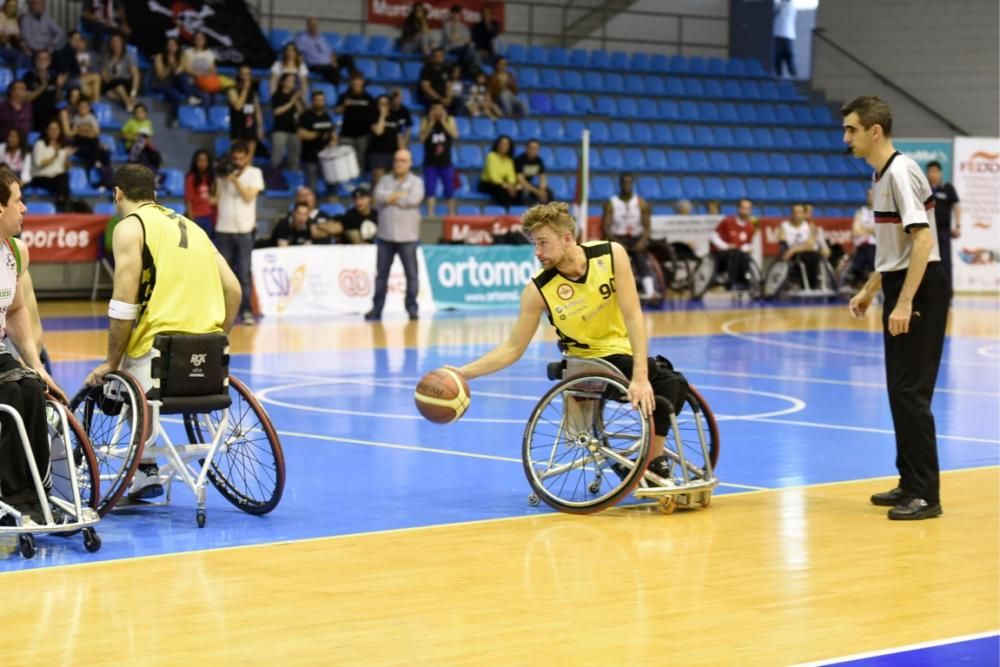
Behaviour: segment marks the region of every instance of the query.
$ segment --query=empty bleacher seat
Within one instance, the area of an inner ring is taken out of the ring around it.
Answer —
[[[689,170],[693,172],[702,173],[707,173],[711,171],[707,152],[700,150],[694,150],[687,152],[687,161]]]
[[[708,177],[704,179],[703,184],[705,196],[710,199],[719,199],[717,200],[727,199],[727,193],[722,179],[718,177]]]
[[[712,132],[712,128],[702,125],[694,126],[694,133],[695,145],[706,148],[710,148],[716,146],[715,138]]]
[[[704,93],[706,97],[716,99],[724,98],[724,90],[721,81],[717,79],[705,79],[703,84],[704,86]]]
[[[481,169],[484,163],[484,159],[482,149],[477,145],[464,144],[459,146],[456,165],[461,168],[466,168]]]
[[[48,201],[31,200],[26,203],[26,213],[29,215],[51,215],[56,213],[56,208],[54,204]]]
[[[791,126],[797,124],[795,117],[791,109],[791,107],[785,104],[779,104],[774,106],[776,123],[785,126]]]
[[[623,71],[628,69],[628,65],[629,55],[623,51],[617,50],[611,52],[609,56],[609,67],[614,70]]]
[[[767,190],[767,196],[764,198],[771,201],[782,202],[790,201],[786,188],[784,180],[776,178],[767,178],[765,182]]]
[[[740,199],[747,196],[747,192],[743,180],[735,177],[729,177],[725,179],[725,199]]]
[[[615,147],[606,147],[600,150],[601,159],[605,169],[613,171],[621,171],[624,167],[624,159],[621,150]]]
[[[598,96],[594,107],[595,114],[604,115],[611,117],[617,117],[618,115],[617,99],[609,96]]]
[[[767,154],[762,152],[754,152],[749,154],[750,173],[762,175],[767,175],[772,173],[772,168]]]
[[[664,176],[660,178],[660,188],[661,198],[673,201],[685,197],[680,179],[674,176]]]
[[[507,214],[507,209],[501,206],[496,205],[492,204],[489,204],[482,207],[482,214],[488,216],[502,216]]]
[[[789,150],[796,148],[792,135],[789,130],[783,127],[776,127],[772,129],[772,135],[774,139],[774,147],[778,149]]]
[[[550,96],[544,93],[534,92],[529,95],[530,108],[533,113],[540,115],[547,115],[553,113],[552,102]]]
[[[647,123],[631,123],[632,143],[645,145],[651,143],[653,140],[652,129]]]
[[[557,174],[553,174],[548,176],[548,184],[553,193],[554,199],[564,201],[572,197],[573,195],[567,180],[564,176]]]
[[[791,173],[798,176],[808,175],[810,172],[808,159],[804,154],[796,153],[788,154],[788,161]]]
[[[682,188],[685,198],[692,199],[703,199],[706,197],[703,183],[700,178],[692,176],[686,176],[682,178]]]
[[[604,92],[619,94],[624,92],[624,80],[622,75],[616,72],[606,72],[603,78]]]
[[[638,74],[632,73],[625,75],[624,82],[624,90],[627,94],[634,95],[643,95],[648,93],[645,88],[644,77]]]
[[[482,117],[472,118],[471,125],[471,129],[470,138],[481,140],[488,140],[492,141],[496,135],[494,123],[490,118]]]
[[[378,61],[377,78],[379,80],[393,83],[405,81],[403,71],[401,64],[395,61],[387,59],[382,59]]]
[[[812,202],[825,202],[829,201],[827,190],[822,181],[813,178],[806,183],[806,200]]]
[[[424,144],[420,142],[414,142],[408,147],[411,153],[412,165],[422,165],[424,160]]]
[[[866,201],[867,189],[870,187],[868,182],[864,182],[856,179],[852,179],[847,181],[843,181],[846,191],[847,199],[843,201],[852,201],[860,203]]]
[[[661,193],[659,180],[654,176],[645,175],[647,176],[640,176],[637,180],[637,192],[643,197],[647,199],[661,199]]]
[[[738,111],[738,107],[732,103],[722,103],[718,105],[719,115],[719,122],[730,124],[736,124],[743,122],[740,117]]]
[[[546,141],[555,142],[561,142],[565,140],[564,133],[563,124],[561,120],[553,118],[546,118],[541,121],[542,135]]]
[[[555,162],[555,150],[552,146],[542,145],[539,149],[539,156],[542,161],[551,168],[551,167]]]
[[[584,68],[588,65],[589,52],[586,50],[577,48],[570,51],[568,55],[568,64],[573,67]]]
[[[545,59],[548,65],[554,67],[565,67],[568,63],[568,53],[565,48],[557,46],[551,46],[546,49],[546,57]]]
[[[807,201],[808,195],[804,180],[796,178],[786,180],[785,185],[788,197],[793,201],[802,202]]]
[[[575,149],[565,146],[560,146],[555,149],[555,159],[553,169],[564,171],[575,171],[578,166],[578,155]]]
[[[654,75],[646,75],[642,77],[643,87],[643,91],[646,96],[660,96],[664,95],[666,91],[663,79],[661,76],[653,74]]]
[[[497,136],[502,135],[507,135],[514,139],[519,139],[518,126],[515,120],[508,118],[500,118],[495,121],[495,131]]]
[[[832,180],[827,183],[826,189],[829,201],[841,202],[850,201],[847,190],[841,181]]]
[[[630,126],[626,123],[621,121],[615,121],[610,123],[609,129],[611,141],[618,143],[630,143],[632,139]]]
[[[533,138],[541,140],[542,131],[540,121],[536,119],[521,119],[518,124],[518,136],[525,140]]]
[[[585,94],[572,94],[572,104],[575,111],[581,114],[591,114],[593,111],[593,102],[590,96]]]
[[[184,174],[180,169],[174,168],[165,168],[160,171],[162,182],[162,189],[168,196],[180,197],[184,197]]]
[[[753,169],[751,165],[750,159],[747,153],[740,151],[734,151],[729,154],[730,171],[734,173],[745,174],[753,173]]]
[[[755,201],[762,201],[767,199],[768,193],[764,179],[757,177],[753,177],[746,180],[746,196]]]
[[[219,105],[209,108],[207,122],[209,131],[228,131],[230,126],[230,110],[228,105]]]
[[[687,78],[682,80],[682,82],[684,93],[687,97],[692,97],[699,98],[705,96],[705,91],[701,79],[695,78]]]
[[[778,175],[784,175],[793,174],[792,169],[787,155],[783,153],[771,153],[769,157],[771,173]]]
[[[672,97],[683,97],[685,93],[683,84],[681,80],[675,77],[667,77],[664,81],[665,91],[666,95]]]
[[[385,35],[373,35],[368,38],[365,47],[365,52],[371,55],[384,57],[389,55],[394,49],[393,39]]]
[[[543,88],[550,90],[562,90],[563,88],[562,76],[560,71],[555,69],[544,69],[540,71],[539,81],[539,85]],[[526,81],[524,85],[529,85]]]
[[[634,52],[630,56],[628,68],[634,71],[642,72],[650,69],[650,55],[644,52]]]
[[[590,52],[589,62],[588,63],[591,68],[598,69],[605,69],[608,65],[608,53],[602,49],[595,49]]]
[[[646,162],[645,157],[641,149],[635,146],[630,146],[622,150],[623,161],[626,169],[637,171],[651,171],[650,167]]]
[[[116,208],[115,204],[105,201],[94,204],[94,214],[105,215],[116,215]]]
[[[825,176],[830,175],[828,164],[823,155],[813,153],[808,154],[808,173],[818,176]]]
[[[636,99],[631,97],[623,97],[618,99],[618,115],[628,119],[633,119],[641,117],[640,111],[639,110],[640,106]]]
[[[461,204],[456,207],[456,211],[458,215],[480,215],[482,212],[480,205],[470,204]]]
[[[681,173],[690,171],[691,170],[688,164],[687,154],[683,151],[679,150],[668,150],[666,154],[668,169],[673,172]]]
[[[280,51],[287,42],[291,41],[291,32],[286,29],[271,29],[268,36],[268,41],[271,47],[276,51]]]
[[[675,121],[680,119],[680,110],[678,102],[673,99],[665,98],[667,99],[660,99],[657,103],[657,117],[666,120]]]
[[[607,124],[603,121],[590,121],[587,126],[591,133],[591,143],[605,143],[609,141],[609,132]]]
[[[503,50],[503,56],[512,64],[518,64],[527,62],[527,50],[524,45],[516,43],[508,43]]]
[[[578,113],[573,104],[572,98],[569,94],[563,93],[557,93],[551,97],[552,105],[552,111],[557,114],[564,115],[573,115]]]
[[[728,173],[730,169],[729,157],[727,153],[722,151],[711,151],[708,155],[709,166],[712,172],[717,173]]]
[[[71,167],[69,170],[69,185],[70,193],[75,196],[82,197],[97,196],[99,191],[91,185],[86,171],[81,167]]]
[[[610,198],[616,194],[616,187],[611,177],[607,176],[598,175],[591,178],[590,193],[594,199],[601,200],[605,200]]]
[[[562,73],[562,82],[564,90],[577,91],[586,90],[588,87],[584,80],[582,72],[575,70],[567,70]]]
[[[667,163],[666,154],[664,150],[657,148],[647,148],[645,152],[645,163],[650,171],[662,171],[667,169]]]
[[[210,130],[205,111],[201,106],[181,106],[178,111],[178,119],[179,125],[183,128],[198,132],[206,132]]]
[[[655,143],[666,146],[675,144],[675,139],[672,127],[670,125],[662,123],[657,123],[652,125],[652,129],[653,139]]]
[[[720,112],[719,105],[714,102],[706,101],[696,104],[696,119],[703,123],[717,123],[720,119]]]
[[[685,146],[685,147],[698,145],[695,139],[694,131],[690,125],[676,125],[672,127],[676,145]]]
[[[731,148],[736,146],[736,143],[732,128],[728,126],[717,126],[710,128],[715,146],[723,148]]]
[[[364,53],[366,45],[364,35],[353,33],[345,36],[342,42],[339,50],[344,53],[354,55],[358,55]]]

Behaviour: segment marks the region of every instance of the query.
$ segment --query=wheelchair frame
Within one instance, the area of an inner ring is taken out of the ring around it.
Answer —
[[[784,260],[779,256],[769,267],[763,282],[763,298],[768,299],[779,299],[783,294],[793,298],[805,299],[814,298],[826,299],[835,297],[839,295],[838,283],[834,269],[826,258],[821,257],[818,269],[820,285],[813,287],[810,283],[807,269],[804,262],[796,256],[791,260]],[[797,268],[803,286],[798,289],[784,289],[788,285],[793,265]]]
[[[690,283],[691,299],[701,299],[710,289],[723,283],[721,278],[727,274],[716,269],[716,257],[712,252],[699,259],[691,273]],[[749,278],[748,289],[730,290],[728,292],[738,299],[746,298],[750,300],[756,300],[762,297],[765,283],[764,274],[751,254],[748,258]],[[711,270],[711,276],[706,280],[704,276]]]

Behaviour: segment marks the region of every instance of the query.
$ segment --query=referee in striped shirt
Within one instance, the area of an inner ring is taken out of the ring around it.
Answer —
[[[896,463],[900,476],[897,488],[871,496],[871,503],[890,507],[888,519],[911,520],[941,516],[940,485],[935,426],[931,403],[942,354],[949,300],[948,282],[941,265],[932,215],[934,196],[923,172],[912,159],[895,150],[892,143],[892,114],[886,102],[875,96],[861,96],[842,106],[844,141],[853,155],[863,158],[875,169],[873,191],[876,249],[875,272],[848,305],[853,316],[863,317],[880,287],[884,290],[883,329],[887,386],[896,439]]]

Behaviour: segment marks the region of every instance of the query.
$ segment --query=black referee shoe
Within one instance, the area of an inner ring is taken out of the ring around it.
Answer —
[[[877,506],[882,506],[895,507],[907,499],[907,493],[902,489],[898,487],[886,492],[873,494],[870,499],[871,503]]]
[[[918,520],[936,517],[942,515],[942,508],[939,502],[931,504],[924,500],[919,498],[909,498],[894,507],[888,511],[888,518],[891,520]]]

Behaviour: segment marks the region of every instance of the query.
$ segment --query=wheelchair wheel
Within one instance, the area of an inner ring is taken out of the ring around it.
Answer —
[[[766,299],[773,299],[779,296],[788,281],[790,270],[790,263],[781,259],[776,259],[769,268],[766,275],[763,283],[762,296]]]
[[[132,375],[124,371],[113,371],[105,377],[105,385],[83,388],[71,401],[70,408],[90,442],[98,471],[100,492],[96,510],[103,517],[112,509],[126,491],[139,464],[151,424],[150,409],[141,385]]]
[[[763,287],[764,281],[761,270],[756,261],[751,258],[748,265],[748,275],[747,275],[751,298],[755,300],[762,298],[763,294]]]
[[[700,260],[696,266],[691,276],[691,297],[697,299],[702,297],[715,282],[716,274],[716,268],[715,259],[712,255],[708,255]]]
[[[97,510],[99,506],[100,496],[100,480],[98,463],[84,429],[72,414],[66,410],[60,411],[53,400],[49,399],[46,403],[46,411],[51,447],[51,463],[52,495],[72,505],[74,500],[69,470],[70,465],[75,466],[77,482],[82,505]],[[71,442],[64,443],[61,414],[65,414]]]
[[[689,288],[691,268],[697,259],[688,245],[677,242],[668,244],[664,242],[650,243],[650,251],[662,274],[661,283],[663,287],[662,291],[665,295],[668,289],[679,292],[685,291]]]
[[[606,374],[593,373],[569,378],[558,383],[545,394],[533,410],[525,429],[522,450],[522,459],[527,479],[536,496],[555,509],[573,514],[590,514],[614,505],[633,491],[640,481],[648,463],[652,424],[632,408],[627,399],[627,387],[622,380]]]
[[[280,502],[285,481],[285,464],[279,439],[270,419],[250,390],[237,378],[230,376],[230,395],[233,402],[228,409],[229,417],[222,443],[216,452],[207,475],[214,486],[228,501],[241,510],[251,514],[262,515],[272,511]],[[211,442],[222,420],[223,412],[217,411],[212,413],[184,415],[185,428],[191,443],[205,444]]]

